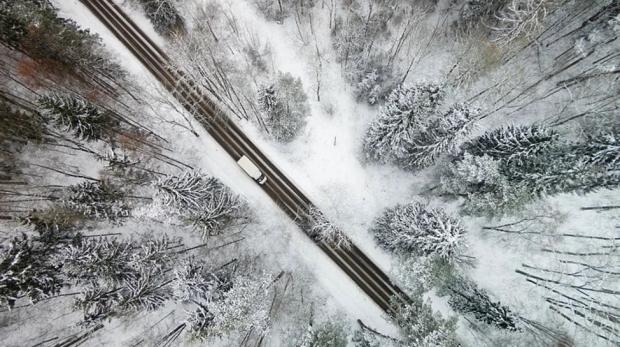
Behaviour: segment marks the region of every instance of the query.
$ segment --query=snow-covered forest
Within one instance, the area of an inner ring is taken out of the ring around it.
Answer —
[[[293,346],[297,347],[458,346],[617,346],[620,342],[620,40],[620,0],[112,0],[171,58],[170,67],[209,98],[316,203],[304,224],[290,219],[228,155],[200,123],[200,103],[184,107],[83,4],[86,0],[0,0],[0,336],[5,346]],[[410,298],[409,303],[394,302],[394,314],[384,313],[314,243],[325,242],[343,250],[354,244],[379,265]]]

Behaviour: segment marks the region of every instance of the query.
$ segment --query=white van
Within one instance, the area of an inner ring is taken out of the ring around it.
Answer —
[[[252,178],[257,182],[262,185],[266,182],[267,178],[252,161],[250,161],[244,154],[237,162],[240,167]]]

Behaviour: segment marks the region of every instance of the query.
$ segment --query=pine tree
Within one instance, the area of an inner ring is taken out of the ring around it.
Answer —
[[[471,314],[478,320],[488,324],[496,326],[498,328],[513,331],[519,331],[518,322],[518,318],[508,307],[503,305],[499,302],[493,302],[486,291],[480,288],[471,280],[460,277],[454,277],[447,286],[450,297],[448,303],[455,311],[465,314]]]
[[[402,156],[398,160],[404,168],[412,169],[423,168],[432,165],[440,155],[454,151],[462,138],[469,133],[472,127],[472,123],[479,114],[479,110],[463,105],[455,105],[440,117],[434,120],[429,124],[428,128],[412,136],[411,140],[406,143]]]
[[[40,210],[35,209],[29,212],[25,217],[19,218],[20,223],[31,227],[38,235],[37,240],[47,244],[53,244],[70,240],[75,237],[77,231],[81,225],[84,218],[82,214],[75,211],[65,206],[56,204],[48,208]]]
[[[100,140],[109,135],[110,131],[118,125],[118,122],[109,112],[101,110],[94,105],[79,96],[75,96],[55,94],[50,94],[39,98],[39,104],[40,112],[47,118],[53,120],[57,126],[62,127],[68,131],[72,131],[77,138],[88,141],[93,141]]]
[[[109,318],[113,313],[117,298],[117,293],[121,288],[116,288],[112,289],[100,287],[98,284],[94,283],[83,289],[81,295],[74,302],[74,307],[83,312],[83,318],[81,324],[88,325],[98,323],[105,319]]]
[[[464,212],[475,215],[482,215],[486,214],[499,215],[517,210],[525,202],[532,198],[533,192],[529,191],[525,185],[510,181],[502,174],[500,161],[494,159],[488,155],[474,156],[467,152],[461,158],[448,163],[443,169],[440,180],[443,192],[456,196],[463,196],[466,200]]]
[[[69,278],[74,280],[79,283],[86,283],[95,280],[101,280],[115,284],[136,276],[136,269],[133,268],[131,263],[134,252],[134,244],[129,241],[125,241],[112,238],[91,238],[79,239],[72,243],[61,248],[58,257],[63,266],[63,271]]]
[[[153,185],[157,190],[155,197],[156,200],[165,206],[171,207],[179,210],[192,211],[198,212],[202,210],[202,205],[206,203],[212,199],[213,195],[224,188],[223,184],[215,178],[204,175],[199,172],[191,170],[187,170],[179,176],[168,176],[160,179]]]
[[[271,137],[280,142],[290,142],[296,137],[306,124],[306,119],[309,114],[309,107],[306,94],[299,78],[295,78],[289,73],[279,73],[275,83],[260,88],[258,92],[258,102],[259,108],[263,114],[265,125],[269,132]]]
[[[154,185],[157,190],[154,199],[158,204],[172,208],[186,221],[202,233],[203,237],[218,235],[227,227],[235,221],[243,219],[245,203],[227,187],[215,178],[206,176],[191,170],[185,172],[180,176],[168,176],[157,181]]]
[[[443,210],[427,208],[423,204],[415,202],[404,205],[396,205],[395,207],[386,209],[381,216],[374,221],[371,231],[380,245],[390,251],[401,253],[413,253],[419,255],[435,255],[447,260],[451,260],[458,256],[465,244],[463,238],[465,231],[460,222],[447,215]]]
[[[81,73],[84,77],[94,73],[108,78],[123,79],[126,73],[104,53],[103,46],[99,37],[88,30],[81,29],[74,21],[58,17],[56,9],[46,0],[21,0],[0,2],[0,39],[9,46],[21,50],[33,59],[47,62],[51,61],[63,68],[57,73]]]
[[[456,330],[456,320],[452,319],[445,320],[439,315],[434,314],[429,303],[423,302],[421,298],[415,298],[411,303],[397,307],[398,311],[395,315],[395,322],[400,327],[401,337],[401,341],[404,346],[413,346],[428,347],[432,346],[455,347],[460,345],[456,339],[455,328]]]
[[[222,269],[215,271],[209,270],[205,262],[200,261],[193,257],[191,257],[182,261],[181,264],[174,268],[174,273],[173,294],[175,298],[184,301],[199,301],[212,302],[221,299],[224,293],[232,287],[231,273]]]
[[[67,195],[63,200],[64,205],[68,208],[89,217],[106,219],[116,223],[121,223],[123,218],[128,217],[130,213],[130,208],[124,201],[125,193],[110,182],[101,180],[103,181],[86,181],[75,185],[69,186]]]
[[[475,156],[482,156],[487,155],[494,159],[502,159],[522,161],[524,159],[542,153],[557,142],[559,138],[557,132],[540,125],[516,126],[511,125],[490,131],[474,139],[463,144],[462,151]]]
[[[133,313],[145,310],[150,311],[154,310],[162,306],[166,301],[172,297],[171,287],[167,285],[173,281],[164,279],[159,271],[152,269],[142,268],[137,277],[129,278],[123,283],[123,290],[118,292],[118,307],[116,310],[121,314]]]
[[[174,34],[183,33],[185,30],[185,26],[183,18],[180,15],[172,1],[168,0],[138,0],[142,5],[148,18],[153,24],[156,31],[165,36],[173,36]]]
[[[435,115],[437,109],[444,97],[444,92],[438,85],[431,83],[411,86],[399,86],[391,92],[385,105],[379,117],[370,126],[364,138],[364,153],[369,160],[385,163],[398,162],[398,158],[406,157],[407,147],[416,132],[425,131],[429,122]]]
[[[203,238],[220,235],[225,229],[236,221],[243,219],[243,211],[245,205],[240,198],[226,187],[214,192],[211,198],[203,203],[200,210],[186,214],[184,218],[188,220],[194,227],[202,233]]]
[[[175,281],[164,275],[170,270],[175,257],[170,252],[170,240],[165,236],[157,239],[148,239],[141,242],[102,237],[96,238],[78,238],[72,243],[60,249],[56,257],[57,261],[63,264],[63,274],[77,284],[85,286],[74,303],[75,307],[83,311],[85,324],[97,323],[104,319],[122,316],[140,311],[156,309],[174,296],[171,284]]]
[[[23,235],[11,240],[8,247],[0,247],[0,304],[6,305],[10,310],[19,298],[26,297],[33,303],[59,293],[64,284],[59,274],[59,266],[50,261],[51,249],[43,244],[32,240]]]
[[[115,286],[101,286],[99,283],[93,282],[86,287],[75,301],[73,306],[83,311],[84,316],[82,324],[94,324],[113,317],[117,317],[145,310],[149,311],[154,310],[162,306],[167,300],[171,298],[171,289],[167,286],[170,281],[162,278],[158,272],[153,272],[146,269],[136,277],[127,279]]]
[[[533,199],[567,192],[587,193],[602,189],[612,189],[620,185],[620,176],[617,169],[618,147],[614,136],[603,136],[596,139],[590,137],[586,141],[572,142],[561,140],[556,133],[539,126],[511,127],[494,130],[466,143],[461,154],[448,164],[441,176],[442,188],[447,193],[466,197],[466,209],[468,213],[498,215],[517,210]]]
[[[199,301],[195,312],[190,313],[188,320],[194,337],[204,340],[213,337],[219,337],[227,335],[233,332],[241,336],[251,331],[258,334],[264,333],[269,327],[270,322],[269,309],[271,301],[273,276],[266,274],[256,277],[238,276],[232,280],[232,284],[228,290],[223,293],[220,299],[209,302]]]
[[[576,156],[585,156],[587,164],[601,167],[605,167],[607,171],[616,171],[620,170],[620,126],[614,126],[606,130],[587,135],[585,140],[579,145],[575,147]]]
[[[45,128],[45,121],[40,115],[29,112],[25,112],[14,106],[6,102],[0,102],[0,144],[4,148],[14,151],[19,151],[23,145],[30,142],[35,143],[41,143],[43,140],[43,136]]]

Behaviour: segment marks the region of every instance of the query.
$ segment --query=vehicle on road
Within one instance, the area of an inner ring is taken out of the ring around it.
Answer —
[[[252,178],[261,185],[266,182],[267,178],[259,169],[253,162],[244,155],[237,161],[237,162],[240,167]]]

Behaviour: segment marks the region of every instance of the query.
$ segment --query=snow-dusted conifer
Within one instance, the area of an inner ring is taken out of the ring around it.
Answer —
[[[239,276],[233,279],[231,288],[224,293],[221,299],[198,305],[196,312],[190,314],[188,318],[194,336],[200,339],[205,340],[211,337],[219,337],[227,335],[233,332],[242,335],[250,331],[260,334],[266,332],[269,328],[270,320],[269,311],[271,290],[273,279],[272,275],[263,275],[255,278],[244,276]]]
[[[219,235],[223,230],[237,220],[243,219],[244,203],[239,197],[226,187],[222,186],[219,190],[215,191],[211,198],[203,203],[200,210],[186,215],[186,219],[198,230],[202,233],[203,238]]]
[[[487,155],[495,159],[504,159],[521,161],[524,159],[540,153],[544,151],[557,142],[558,138],[558,133],[544,126],[533,124],[535,125],[517,126],[512,125],[489,131],[478,137],[463,144],[462,151],[475,156],[482,156]]]
[[[173,280],[167,280],[161,276],[159,271],[147,268],[143,268],[136,277],[127,279],[124,283],[123,290],[119,290],[118,305],[118,311],[124,313],[138,312],[144,310],[148,311],[157,309],[164,304],[164,302],[172,297],[171,287],[167,285]]]
[[[560,141],[556,133],[540,126],[523,126],[496,129],[464,144],[462,154],[446,167],[442,175],[442,189],[451,194],[466,197],[466,209],[469,213],[498,215],[521,208],[524,204],[533,199],[565,192],[575,192],[586,193],[605,188],[613,188],[620,185],[620,176],[614,168],[618,155],[614,137],[602,137],[599,142],[591,139],[585,142],[572,142]]]
[[[432,346],[453,347],[460,346],[457,341],[455,332],[456,326],[456,320],[452,319],[445,320],[439,315],[435,315],[429,303],[423,302],[421,298],[415,298],[408,304],[399,306],[395,316],[395,320],[401,331],[401,341],[404,346]]]
[[[174,268],[173,296],[181,301],[200,301],[211,302],[221,299],[223,293],[232,286],[230,273],[225,271],[210,271],[205,263],[193,257],[190,257]]]
[[[82,310],[84,315],[83,324],[88,324],[97,323],[103,320],[116,316],[120,316],[146,310],[153,310],[162,306],[166,300],[172,297],[171,290],[168,285],[172,281],[163,279],[159,272],[146,269],[140,272],[136,277],[126,279],[114,286],[103,286],[96,282],[92,282],[82,291],[81,296],[76,299],[74,303],[75,307]]]
[[[55,94],[50,94],[41,97],[38,101],[40,112],[46,117],[53,120],[59,126],[68,131],[72,131],[76,137],[88,141],[93,141],[102,139],[110,129],[119,122],[107,112],[101,110],[86,100],[78,96]]]
[[[202,205],[210,200],[216,191],[223,189],[223,185],[215,178],[205,175],[193,170],[188,170],[183,172],[180,176],[167,176],[158,180],[154,185],[157,190],[155,197],[157,201],[165,206],[188,212],[193,211],[197,212],[202,210]]]
[[[289,73],[279,73],[275,83],[260,88],[258,92],[258,103],[260,111],[263,113],[263,119],[271,137],[280,142],[290,142],[296,137],[306,124],[306,118],[309,113],[309,107],[306,94],[299,78],[295,78]]]
[[[368,159],[384,163],[392,162],[406,155],[407,144],[411,141],[416,131],[424,131],[434,115],[444,96],[443,90],[437,84],[429,83],[410,86],[404,85],[398,87],[391,92],[381,113],[377,119],[372,122],[364,138],[364,153]]]
[[[102,287],[96,284],[91,284],[83,289],[81,294],[74,302],[73,306],[83,312],[83,318],[81,324],[89,325],[90,324],[97,323],[109,317],[113,314],[117,298],[117,293],[121,288],[115,288],[111,289]]]
[[[445,153],[454,151],[457,146],[464,137],[470,132],[473,122],[479,114],[479,110],[465,105],[460,104],[452,107],[444,114],[440,117],[432,121],[426,129],[415,134],[406,144],[401,158],[398,159],[402,166],[409,169],[422,168],[432,165],[438,157]]]
[[[118,223],[122,222],[122,218],[130,216],[130,208],[124,201],[125,193],[109,181],[101,180],[99,181],[86,181],[75,185],[69,186],[68,192],[68,196],[63,199],[63,202],[66,207],[89,217],[106,219]]]
[[[33,303],[45,298],[59,293],[64,283],[60,275],[58,266],[50,262],[50,250],[44,245],[33,241],[24,236],[13,238],[8,247],[0,247],[0,304],[12,308],[17,300],[22,297],[26,297]]]
[[[488,324],[496,326],[497,328],[515,331],[520,330],[518,326],[518,318],[508,307],[503,305],[499,302],[493,302],[485,290],[479,288],[475,283],[468,279],[460,277],[456,277],[451,280],[447,286],[448,292],[450,296],[448,303],[455,311],[467,314],[471,314],[478,320]]]
[[[9,103],[0,101],[0,143],[5,148],[11,148],[11,150],[19,151],[23,144],[30,142],[37,143],[41,142],[43,138],[43,133],[46,125],[43,119],[37,114],[30,112],[25,112],[14,105]]]
[[[165,235],[159,238],[145,240],[136,244],[138,242],[133,242],[134,246],[132,247],[134,251],[131,258],[131,264],[134,268],[139,269],[145,268],[162,272],[166,270],[171,264],[175,257],[168,251],[180,244],[180,238],[173,239],[172,241]]]
[[[83,77],[92,77],[92,73],[119,80],[126,76],[119,65],[111,61],[105,51],[99,37],[88,30],[80,28],[73,20],[58,16],[58,10],[46,0],[21,0],[19,1],[2,1],[0,11],[0,41],[6,42],[8,46],[17,48],[36,61],[38,65],[43,65],[60,74],[68,74],[81,73]]]
[[[620,170],[620,126],[617,126],[599,133],[588,135],[585,141],[579,145],[575,147],[576,155],[585,157],[588,164],[604,167],[609,171],[616,171]]]
[[[74,236],[83,216],[74,210],[62,205],[54,205],[48,208],[39,210],[35,209],[30,211],[27,216],[20,218],[20,222],[24,225],[32,227],[34,231],[38,233],[38,239],[44,243],[51,244],[70,239]]]
[[[215,178],[207,176],[192,170],[187,170],[180,176],[168,176],[157,181],[154,185],[156,192],[154,199],[156,203],[174,209],[181,217],[192,225],[203,234],[203,237],[217,235],[234,221],[243,218],[244,204],[242,200],[227,187]]]
[[[149,18],[157,32],[165,36],[171,36],[176,33],[180,33],[184,31],[184,21],[175,7],[174,3],[170,0],[138,0],[142,5],[148,18]]]
[[[58,256],[60,261],[63,265],[63,272],[71,279],[81,282],[88,282],[94,280],[103,280],[110,283],[119,283],[126,279],[136,275],[135,269],[131,267],[131,262],[134,251],[133,245],[130,241],[125,241],[112,238],[78,238],[75,242],[67,245],[61,248]]]
[[[375,222],[371,229],[376,239],[381,246],[389,250],[400,253],[412,253],[420,255],[434,255],[447,260],[455,259],[466,245],[463,239],[465,230],[457,220],[451,217],[442,210],[429,208],[418,202],[388,208]]]
[[[466,152],[461,159],[448,163],[441,174],[441,189],[446,193],[456,196],[462,196],[467,198],[464,212],[475,215],[486,214],[497,215],[516,210],[523,202],[530,198],[531,194],[524,186],[515,183],[510,184],[506,177],[501,174],[500,167],[501,163],[487,155],[477,157]]]

